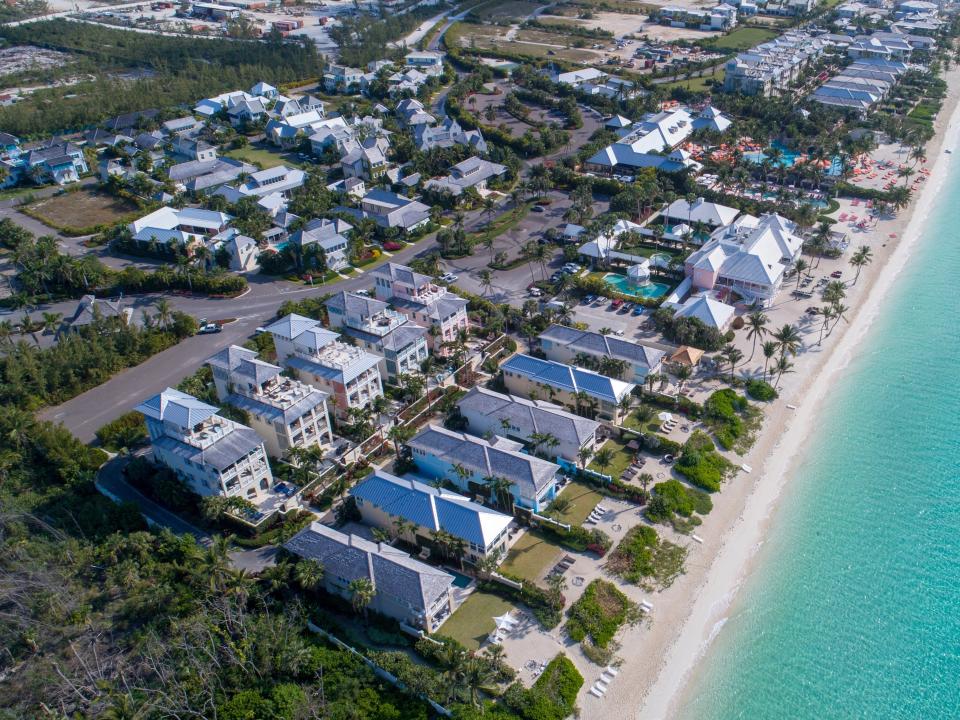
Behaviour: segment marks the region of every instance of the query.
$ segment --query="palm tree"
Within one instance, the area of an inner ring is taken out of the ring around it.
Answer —
[[[59,327],[62,317],[62,313],[42,312],[43,332],[44,334],[51,333],[55,333]]]
[[[514,510],[513,493],[512,494],[513,485],[512,481],[505,477],[497,475],[483,477],[483,480],[489,489],[489,495],[501,509],[512,515]]]
[[[723,358],[730,366],[731,379],[734,377],[736,365],[743,359],[743,353],[732,344],[728,344],[723,347],[720,354]]]
[[[824,301],[831,303],[835,303],[840,301],[846,297],[846,286],[844,282],[838,280],[834,280],[827,283],[822,294]]]
[[[827,334],[829,336],[839,323],[849,309],[849,308],[838,302],[832,305],[833,315],[835,319],[833,325],[830,329]]]
[[[404,425],[396,424],[388,431],[387,436],[394,444],[394,449],[398,458],[400,455],[400,445],[404,444],[412,438],[415,433],[415,429]]]
[[[802,258],[798,258],[794,263],[793,267],[796,274],[797,282],[796,289],[800,289],[799,288],[800,283],[803,278],[803,273],[809,268],[809,264]]]
[[[868,246],[863,245],[854,253],[850,259],[850,264],[856,268],[856,273],[853,284],[856,284],[863,267],[871,263],[872,261],[872,251]]]
[[[789,373],[793,371],[793,364],[785,357],[781,356],[774,365],[773,369],[777,374],[777,378],[775,383],[775,387],[779,387],[780,380],[783,374]]]
[[[825,330],[829,327],[830,320],[835,316],[834,310],[832,305],[824,305],[819,311],[819,313],[823,319],[820,330],[820,336],[817,345],[821,345],[824,335]]]
[[[318,561],[313,559],[305,558],[299,561],[295,567],[294,573],[297,583],[305,590],[313,590],[318,588],[323,579],[325,570],[323,565]]]
[[[480,281],[481,290],[484,295],[488,295],[492,287],[492,275],[491,271],[487,269],[483,269],[477,274]]]
[[[799,332],[795,326],[787,324],[772,334],[772,338],[776,341],[781,358],[788,354],[796,355],[801,345],[802,341]]]
[[[414,523],[401,517],[397,517],[393,521],[394,532],[397,538],[404,539],[404,536],[409,532],[413,532],[416,527]]]
[[[157,315],[156,315],[158,323],[162,328],[166,329],[169,325],[172,319],[173,312],[171,304],[166,298],[159,298],[155,303],[155,307],[157,311]]]
[[[778,343],[775,341],[767,341],[762,344],[762,352],[764,356],[764,363],[763,377],[766,382],[769,362],[776,356],[778,348]]]
[[[613,451],[607,447],[603,447],[594,454],[594,462],[600,469],[602,473],[611,463],[613,459]]]
[[[748,340],[752,339],[753,343],[750,358],[746,361],[751,362],[754,356],[758,340],[762,340],[767,333],[767,326],[769,319],[761,310],[757,309],[752,311],[747,317],[747,331],[746,336]]]
[[[581,468],[585,468],[588,461],[593,456],[594,452],[591,448],[585,446],[580,449],[578,453],[578,459],[580,463]]]
[[[372,582],[369,578],[361,577],[353,580],[348,584],[348,591],[351,596],[351,604],[355,612],[363,614],[366,619],[369,606],[375,597],[375,588]]]

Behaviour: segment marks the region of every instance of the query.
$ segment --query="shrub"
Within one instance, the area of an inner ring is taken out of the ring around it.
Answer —
[[[773,400],[777,398],[778,394],[774,388],[768,383],[762,380],[755,379],[747,380],[746,387],[747,394],[754,400],[765,402]]]
[[[683,572],[683,564],[688,551],[683,547],[661,539],[653,528],[645,525],[639,525],[630,529],[610,557],[607,566],[608,570],[630,582],[647,589],[663,588],[668,587],[677,576]],[[644,582],[650,578],[652,583]]]
[[[503,696],[504,703],[523,720],[562,720],[576,713],[575,700],[584,682],[582,676],[570,660],[564,654],[559,654],[552,660],[532,687],[528,689],[518,682],[511,685],[505,692]]]
[[[659,483],[653,487],[653,496],[646,512],[648,518],[655,522],[662,522],[671,521],[676,514],[684,518],[690,518],[694,513],[707,514],[712,510],[712,501],[708,494],[702,491],[688,488],[682,483],[674,479]]]
[[[581,643],[588,640],[597,648],[605,648],[623,624],[635,621],[638,616],[637,606],[610,582],[598,579],[590,583],[579,600],[570,607],[565,628],[571,639]]]
[[[147,431],[143,415],[136,411],[131,411],[108,423],[95,432],[96,436],[102,446],[112,451],[116,451],[137,445],[147,439]]]
[[[713,442],[707,434],[702,431],[696,431],[684,445],[681,453],[675,465],[675,469],[697,487],[712,492],[719,491],[721,484],[733,469],[733,464],[717,452]]]
[[[753,434],[760,421],[760,413],[749,405],[745,397],[738,395],[733,389],[725,388],[712,394],[704,404],[704,419],[724,449],[731,449],[741,453],[747,450],[753,444]]]

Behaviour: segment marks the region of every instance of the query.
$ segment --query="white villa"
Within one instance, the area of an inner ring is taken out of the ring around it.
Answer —
[[[323,328],[321,322],[292,313],[263,329],[273,335],[278,361],[312,386],[332,396],[337,417],[343,419],[347,417],[351,408],[366,407],[383,394],[380,367],[383,358],[339,341],[339,334]]]
[[[291,449],[331,445],[333,439],[326,401],[328,395],[304,383],[281,375],[282,368],[258,359],[256,352],[235,345],[231,345],[208,359],[207,363],[212,369],[214,381],[219,400],[239,408],[247,413],[252,427],[264,440],[268,453],[276,458],[286,455]]]

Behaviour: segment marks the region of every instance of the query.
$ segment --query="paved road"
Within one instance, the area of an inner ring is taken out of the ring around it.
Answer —
[[[123,467],[132,459],[128,456],[117,456],[106,463],[99,471],[96,482],[97,487],[100,492],[115,502],[126,502],[136,504],[144,517],[151,526],[165,527],[178,534],[192,534],[201,546],[209,546],[212,540],[210,534],[194,526],[151,500],[127,483],[122,471]],[[240,549],[232,551],[228,554],[232,564],[236,569],[255,574],[275,564],[278,548],[272,544],[261,547],[247,550]]]
[[[128,502],[138,505],[142,514],[150,524],[165,527],[179,534],[193,534],[201,545],[210,545],[210,538],[208,534],[157,504],[128,484],[121,471],[130,461],[130,457],[117,456],[108,461],[99,471],[96,482],[99,491],[116,502]]]
[[[218,334],[192,337],[115,376],[106,382],[60,405],[42,410],[39,417],[61,423],[83,442],[91,442],[97,429],[126,412],[144,399],[180,382],[182,378],[194,372],[208,357],[229,344],[241,344],[260,327],[272,320],[282,302],[331,293],[372,287],[372,280],[363,273],[354,277],[317,287],[305,286],[258,275],[249,276],[250,290],[236,298],[213,298],[184,295],[165,295],[175,309],[209,321],[235,319]],[[416,244],[406,247],[386,259],[405,264],[416,256],[433,250],[436,246],[432,235]],[[33,316],[40,317],[43,312],[59,312],[68,318],[76,309],[76,300],[41,306],[32,311]],[[150,312],[160,293],[127,297],[135,312]],[[469,232],[485,224],[479,210],[466,215],[465,226]]]

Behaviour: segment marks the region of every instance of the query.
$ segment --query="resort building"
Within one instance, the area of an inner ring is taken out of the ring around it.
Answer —
[[[722,332],[727,330],[735,314],[735,307],[712,298],[704,292],[690,297],[676,309],[675,318],[695,318],[706,326]]]
[[[535,401],[512,395],[501,394],[476,385],[458,402],[460,415],[468,422],[468,429],[472,434],[485,437],[498,435],[521,442],[528,446],[535,445],[544,438],[551,438],[557,442],[545,442],[534,449],[577,465],[582,449],[593,451],[603,442],[597,437],[601,423],[568,412],[560,407],[541,400]]]
[[[18,156],[15,165],[18,177],[25,176],[36,183],[51,182],[61,185],[79,181],[81,175],[85,175],[89,170],[83,151],[80,147],[70,142],[50,140],[50,142],[28,149],[24,149]]]
[[[730,225],[714,232],[709,241],[688,257],[685,263],[685,272],[695,289],[710,291],[734,291],[748,302],[757,302],[766,306],[770,304],[782,284],[786,271],[799,257],[804,241],[795,233],[796,227],[794,223],[776,214],[768,214],[758,218],[748,215],[742,216]]]
[[[414,126],[414,141],[418,149],[424,152],[434,148],[450,148],[456,145],[463,145],[471,147],[480,153],[487,153],[488,147],[480,131],[476,130],[464,131],[456,120],[445,116],[437,126],[420,125]]]
[[[712,229],[718,227],[728,225],[733,222],[739,213],[738,209],[707,201],[701,197],[690,203],[685,199],[677,199],[666,208],[661,214],[665,222],[684,223],[691,226],[695,223],[701,223],[708,226]]]
[[[429,633],[436,632],[453,610],[453,575],[414,559],[406,553],[387,544],[371,542],[353,534],[349,535],[314,521],[284,544],[284,548],[299,557],[316,561],[324,568],[322,583],[326,591],[350,600],[352,596],[350,585],[355,580],[368,580],[373,587],[374,597],[368,609]]]
[[[308,247],[316,245],[323,251],[327,268],[331,270],[341,270],[349,266],[348,247],[349,241],[346,235],[354,228],[348,223],[340,219],[317,218],[310,221],[300,229],[291,234],[287,241],[294,244],[302,256]]]
[[[863,116],[875,105],[888,96],[891,90],[909,66],[904,62],[889,60],[877,56],[854,61],[837,75],[827,80],[809,96],[811,100],[824,105],[841,107],[854,110]]]
[[[703,10],[691,8],[666,6],[658,9],[658,18],[662,24],[677,28],[692,28],[707,31],[728,31],[737,25],[737,8],[727,4],[720,4],[713,8]]]
[[[300,381],[282,376],[282,368],[257,359],[257,352],[232,345],[208,359],[219,400],[247,412],[251,426],[263,439],[268,453],[275,457],[285,456],[291,449],[331,445],[333,439],[326,401],[328,395]]]
[[[196,208],[185,208],[179,209],[167,206],[159,209],[129,224],[128,228],[134,241],[144,246],[156,244],[162,247],[172,242],[188,250],[194,245],[227,229],[232,217],[224,213]]]
[[[443,557],[444,551],[436,548],[435,533],[446,532],[464,543],[462,558],[473,564],[483,557],[502,558],[513,517],[475,502],[459,494],[409,479],[402,479],[377,468],[370,477],[360,482],[349,491],[365,524],[396,534],[399,527],[407,527],[399,536],[403,541],[422,548],[428,548],[432,555]],[[491,491],[492,501],[496,500]]]
[[[129,325],[133,317],[133,308],[125,306],[122,297],[115,300],[98,299],[93,295],[89,294],[82,297],[72,317],[65,321],[70,330],[77,331],[94,323],[98,319],[106,321],[111,320],[119,321],[123,325]]]
[[[797,79],[802,71],[821,56],[828,45],[827,41],[802,31],[790,31],[770,41],[758,45],[728,61],[725,68],[724,91],[750,95],[771,96],[778,95],[785,91],[793,80]]]
[[[430,334],[433,352],[444,354],[444,343],[454,342],[460,333],[467,331],[469,324],[467,313],[467,301],[451,293],[444,287],[435,283],[431,277],[415,272],[409,267],[392,263],[387,263],[370,272],[374,279],[377,298],[388,302],[397,310],[405,315],[413,322],[434,328]]]
[[[430,424],[407,443],[419,474],[434,480],[450,482],[462,491],[486,497],[489,492],[489,478],[500,477],[510,480],[513,504],[540,512],[556,497],[556,478],[560,469],[558,465],[522,452],[524,445],[495,434],[490,441]]]
[[[370,219],[382,228],[397,228],[406,232],[410,232],[426,225],[430,222],[430,208],[421,202],[381,189],[372,189],[360,200],[360,209],[345,207],[333,208],[338,212],[343,212],[360,219]]]
[[[399,375],[419,372],[420,365],[428,358],[427,340],[427,329],[408,320],[407,316],[390,308],[386,302],[351,293],[339,292],[326,302],[330,327],[354,338],[361,347],[384,358],[386,375],[395,383]]]
[[[522,354],[516,354],[501,365],[504,384],[511,393],[537,399],[544,397],[552,402],[556,401],[564,403],[572,411],[618,424],[623,414],[618,404],[633,391],[635,384],[607,377],[595,372],[553,361],[545,360]]]
[[[323,328],[319,321],[292,313],[263,329],[273,335],[278,362],[314,387],[323,391],[332,397],[337,417],[341,419],[348,417],[349,409],[366,407],[383,394],[379,365],[383,359],[364,350],[338,341],[339,334]]]
[[[415,68],[428,75],[432,76],[441,75],[443,71],[443,66],[444,54],[439,52],[429,51],[414,51],[409,53],[405,57],[405,62],[407,67]]]
[[[382,137],[369,137],[363,140],[347,140],[340,144],[342,155],[340,164],[345,178],[357,177],[370,182],[376,181],[387,171],[389,164],[387,156],[390,146],[389,141]]]
[[[628,171],[648,167],[653,167],[663,171],[670,172],[699,167],[687,152],[678,147],[694,132],[694,116],[684,107],[647,115],[623,130],[624,135],[616,142],[593,155],[586,162],[586,167],[594,171],[607,173]]]
[[[486,191],[488,181],[503,176],[507,171],[506,166],[495,163],[476,157],[471,157],[451,167],[449,175],[443,178],[431,179],[425,183],[424,188],[429,189],[459,197],[466,189],[473,188],[479,192]]]
[[[607,358],[620,362],[623,366],[622,372],[618,375],[619,379],[636,384],[643,384],[650,373],[659,373],[666,353],[663,349],[647,344],[587,330],[581,330],[558,324],[551,324],[539,337],[541,349],[548,360],[568,364],[573,363],[578,365],[593,364],[601,367]]]
[[[269,169],[255,172],[249,175],[243,183],[235,187],[227,186],[221,188],[215,193],[224,196],[230,203],[235,203],[246,197],[260,198],[277,193],[288,199],[292,192],[303,185],[306,179],[306,173],[298,168],[291,168],[281,165]]]
[[[272,492],[273,479],[262,439],[254,430],[217,414],[218,409],[182,392],[168,388],[134,408],[144,415],[155,461],[169,468],[195,493],[201,496],[241,497],[259,505],[276,497]]]

